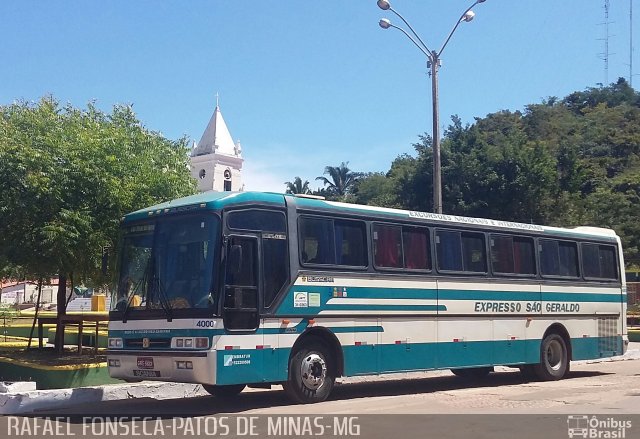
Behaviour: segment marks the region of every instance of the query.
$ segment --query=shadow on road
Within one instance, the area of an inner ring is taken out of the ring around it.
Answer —
[[[158,400],[151,398],[143,398],[111,401],[50,411],[39,412],[34,415],[58,415],[73,416],[78,422],[82,422],[82,416],[146,416],[168,418],[172,417],[216,415],[221,413],[232,414],[259,409],[285,407],[293,405],[282,390],[243,392],[236,398],[224,400],[209,396],[176,399]],[[443,376],[418,378],[388,379],[357,383],[337,384],[329,400],[345,400],[383,396],[397,396],[432,393],[470,388],[485,388],[489,389],[502,386],[521,385],[529,383],[519,372],[497,372],[482,380],[474,382],[453,376]],[[593,371],[571,372],[566,379],[570,380],[590,377],[608,375],[609,373]]]

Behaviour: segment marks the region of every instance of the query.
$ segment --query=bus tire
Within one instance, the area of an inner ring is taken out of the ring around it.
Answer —
[[[567,346],[565,340],[559,335],[555,333],[549,333],[542,341],[540,349],[540,363],[533,366],[536,375],[540,380],[547,381],[552,381],[562,379],[569,372],[569,359]]]
[[[327,399],[334,386],[335,378],[335,367],[329,354],[329,350],[324,343],[314,342],[302,347],[294,353],[290,360],[289,367],[289,377],[283,386],[288,397],[295,402],[304,404],[309,403],[321,402]]]
[[[224,399],[228,399],[233,398],[237,396],[243,391],[246,386],[244,384],[224,385],[214,385],[202,384],[202,386],[208,393],[217,398]]]
[[[458,377],[470,380],[477,380],[485,378],[495,369],[492,367],[475,367],[473,368],[451,369],[451,372]]]

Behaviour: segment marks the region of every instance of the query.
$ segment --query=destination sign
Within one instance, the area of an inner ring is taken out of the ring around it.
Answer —
[[[425,212],[409,211],[409,217],[430,220],[453,222],[484,226],[497,227],[535,231],[543,231],[543,227],[539,225],[533,224],[519,223],[507,221],[478,218],[467,217],[452,215],[440,214]]]

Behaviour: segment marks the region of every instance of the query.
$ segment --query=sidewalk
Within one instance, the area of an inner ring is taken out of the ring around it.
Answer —
[[[0,415],[21,414],[29,413],[40,410],[55,409],[114,400],[137,398],[168,399],[185,398],[208,395],[200,385],[194,384],[154,382],[144,381],[146,382],[127,384],[115,384],[91,387],[43,390],[20,391],[8,393],[0,393]]]
[[[16,390],[9,388],[7,393],[0,393],[0,415],[21,414],[31,413],[38,410],[57,409],[106,401],[137,398],[149,398],[158,400],[184,398],[209,395],[200,385],[194,384],[172,383],[147,381],[139,383],[125,383],[81,388],[21,391],[20,389],[27,389],[29,385],[17,385]],[[631,343],[625,355],[621,356],[591,360],[576,361],[575,364],[585,364],[632,360],[640,360],[640,343]],[[410,372],[403,374],[387,374],[379,376],[344,378],[339,380],[344,383],[397,378],[401,375],[409,378],[413,375],[424,377],[424,372]],[[505,367],[496,367],[496,371],[510,371],[514,369]],[[435,371],[430,373],[449,373],[444,371]]]

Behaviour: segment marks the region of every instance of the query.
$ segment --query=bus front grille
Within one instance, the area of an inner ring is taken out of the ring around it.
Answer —
[[[130,338],[125,340],[124,345],[128,348],[169,348],[171,345],[171,338],[149,338],[149,342],[148,346],[144,346],[143,338]]]

